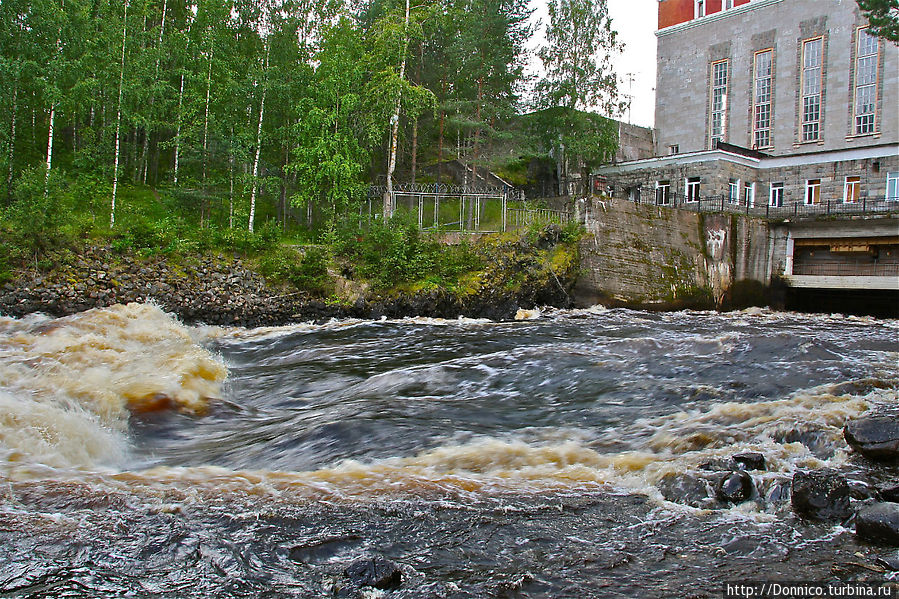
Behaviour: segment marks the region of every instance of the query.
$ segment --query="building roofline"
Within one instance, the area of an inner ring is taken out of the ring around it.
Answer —
[[[750,11],[783,2],[785,0],[752,0],[751,2],[729,9],[720,11],[701,17],[692,19],[688,21],[657,30],[654,35],[660,37],[707,24],[721,19],[743,14]]]
[[[854,148],[831,150],[757,158],[719,149],[656,157],[602,166],[594,171],[597,174],[610,174],[616,172],[636,171],[646,168],[655,168],[666,166],[699,163],[721,160],[756,168],[774,168],[841,161],[888,157],[899,154],[899,142]]]

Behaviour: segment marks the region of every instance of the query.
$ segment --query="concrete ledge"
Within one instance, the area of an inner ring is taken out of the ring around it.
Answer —
[[[796,288],[841,289],[858,289],[899,290],[899,277],[889,276],[826,276],[804,275],[788,275],[783,277],[788,286]]]

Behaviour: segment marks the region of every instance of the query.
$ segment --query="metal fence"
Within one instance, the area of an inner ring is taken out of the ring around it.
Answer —
[[[813,204],[795,203],[784,205],[772,205],[768,203],[748,203],[744,200],[733,200],[727,195],[692,197],[670,192],[664,198],[653,194],[642,194],[637,198],[627,198],[637,203],[663,206],[697,212],[711,212],[740,213],[757,217],[775,220],[797,218],[811,218],[834,215],[855,215],[899,213],[899,198],[881,199],[874,200],[863,198],[856,202],[847,202],[828,200]]]
[[[494,233],[550,224],[565,224],[571,220],[571,213],[540,208],[529,205],[521,191],[511,187],[468,187],[440,184],[400,184],[393,187],[391,202],[394,210],[404,210],[415,216],[421,229],[444,232],[479,233]],[[375,219],[382,217],[386,186],[373,186],[369,189],[366,207],[360,211]]]
[[[572,217],[570,212],[546,209],[525,209],[511,208],[507,210],[508,214],[508,225],[510,229],[528,228],[535,225],[539,226],[551,224],[565,225],[571,221]]]

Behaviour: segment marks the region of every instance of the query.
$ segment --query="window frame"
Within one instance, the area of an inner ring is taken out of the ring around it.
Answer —
[[[774,207],[783,207],[784,201],[784,191],[785,187],[783,182],[771,182],[769,189],[769,206]]]
[[[774,48],[770,47],[755,52],[753,56],[752,110],[751,122],[752,132],[751,140],[754,148],[761,149],[773,147],[772,138],[774,114],[773,107],[775,77],[774,76]],[[758,62],[760,55],[769,54],[768,65],[769,72],[767,76],[768,83],[767,91],[768,99],[762,103],[759,99],[759,67]],[[767,107],[767,127],[759,127],[759,114],[762,107]],[[767,143],[759,144],[759,133],[765,133]]]
[[[743,183],[743,199],[745,203],[744,205],[751,207],[754,207],[755,199],[755,182],[745,181]]]
[[[887,172],[885,196],[885,201],[899,201],[899,171],[894,172]],[[890,196],[890,190],[891,182],[894,187],[894,195]]]
[[[694,18],[700,18],[706,16],[708,11],[707,12],[706,0],[694,0]]]
[[[847,175],[844,180],[844,186],[843,203],[848,204],[854,204],[859,202],[861,189],[861,177],[857,175]],[[850,201],[850,189],[854,190],[851,195],[852,199]],[[849,179],[855,179],[852,181]]]
[[[670,180],[656,180],[656,205],[671,206],[671,201],[670,190],[671,184]]]
[[[728,202],[734,204],[738,204],[740,199],[741,179],[730,179],[728,183]]]
[[[685,203],[695,203],[699,202],[701,186],[701,177],[685,177]]]
[[[812,143],[822,141],[821,125],[823,112],[824,86],[824,36],[817,36],[802,40],[801,44],[800,99],[799,113],[800,119],[799,137],[801,143]],[[818,55],[819,60],[817,64],[810,67],[806,66],[807,49],[811,43],[820,43]],[[809,73],[817,69],[817,84],[815,93],[806,93],[807,83],[811,80]],[[807,99],[816,98],[816,119],[807,118]]]
[[[811,206],[812,205],[821,205],[821,192],[822,180],[818,178],[816,179],[806,179],[805,188],[805,205]]]
[[[858,27],[856,31],[855,44],[855,58],[853,64],[854,71],[853,75],[852,118],[852,134],[858,136],[875,134],[877,130],[877,107],[879,84],[879,62],[881,50],[881,43],[878,37],[868,34],[867,35],[874,40],[876,47],[874,54],[861,55],[861,48],[862,34],[868,31],[870,27]],[[873,59],[873,82],[859,84],[860,64],[862,59]],[[859,92],[863,89],[870,90],[873,94],[870,103],[871,111],[859,114]],[[870,117],[870,121],[866,121],[866,130],[862,131],[860,125],[860,119],[864,118]]]
[[[729,58],[710,62],[709,97],[709,148],[714,149],[716,140],[723,142],[727,142],[727,118],[729,79]],[[723,84],[716,84],[716,67],[723,66]],[[720,108],[716,110],[716,91],[723,90],[720,97]],[[721,130],[716,133],[715,129],[716,125],[716,115],[720,117],[718,124]]]

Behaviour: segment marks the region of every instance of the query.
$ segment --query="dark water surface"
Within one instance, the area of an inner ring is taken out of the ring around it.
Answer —
[[[58,319],[0,320],[0,596],[93,597],[100,596],[327,597],[343,584],[346,564],[361,556],[384,555],[403,567],[403,583],[397,591],[366,591],[372,597],[720,597],[723,582],[753,580],[884,580],[892,576],[867,566],[891,550],[859,544],[849,523],[808,523],[792,515],[788,485],[794,471],[837,467],[853,479],[875,483],[897,478],[895,468],[873,467],[851,454],[840,434],[845,421],[899,401],[899,321],[783,313],[653,313],[622,310],[550,311],[514,324],[464,320],[351,321],[256,330],[184,327],[151,305],[129,305]],[[738,507],[707,500],[699,510],[671,493],[669,482],[685,476],[714,481],[713,466],[741,451],[762,452],[769,468],[752,473],[757,493]]]

